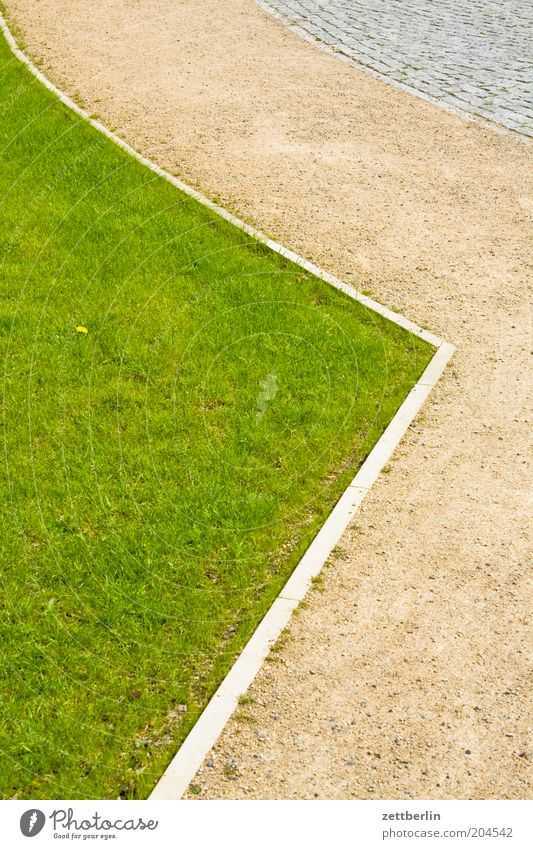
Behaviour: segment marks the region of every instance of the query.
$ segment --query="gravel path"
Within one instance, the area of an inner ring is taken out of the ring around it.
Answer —
[[[6,0],[30,53],[40,58],[48,75],[144,152],[283,242],[457,344],[457,353],[443,381],[369,497],[319,586],[293,623],[284,645],[258,676],[247,703],[239,709],[196,779],[199,797],[270,798],[513,798],[527,796],[533,749],[529,734],[528,645],[531,480],[526,451],[531,430],[529,248],[531,236],[531,147],[395,89],[305,41],[249,0],[180,0]]]
[[[531,7],[521,0],[438,0],[327,0],[265,0],[260,5],[280,15],[297,31],[317,39],[342,54],[393,81],[448,105],[499,123],[507,128],[533,136],[533,66],[531,60],[531,46],[533,42],[533,18]]]

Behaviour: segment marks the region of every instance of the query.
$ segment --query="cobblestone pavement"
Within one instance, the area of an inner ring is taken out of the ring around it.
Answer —
[[[533,41],[533,16],[527,0],[382,0],[261,0],[260,5],[279,14],[301,33],[318,39],[342,54],[420,94],[435,98],[443,103],[496,122],[508,128],[533,136],[533,107],[531,45]]]

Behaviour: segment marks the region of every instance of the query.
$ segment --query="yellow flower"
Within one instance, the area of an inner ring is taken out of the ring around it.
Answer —
[[[79,325],[76,327],[76,331],[79,333],[88,334],[88,329],[85,327],[81,325]]]

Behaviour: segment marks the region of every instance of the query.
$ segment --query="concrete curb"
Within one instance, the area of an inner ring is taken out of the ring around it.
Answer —
[[[421,377],[412,389],[336,505],[283,588],[206,707],[150,796],[150,800],[175,800],[182,797],[205,757],[215,743],[238,703],[238,699],[247,689],[261,667],[272,646],[288,623],[294,610],[305,596],[314,577],[318,575],[330,554],[353,518],[370,488],[389,459],[440,377],[454,352],[454,346],[358,291],[317,266],[275,242],[262,233],[217,205],[145,157],[88,114],[47,79],[19,49],[4,18],[0,12],[0,27],[13,53],[47,89],[54,93],[64,104],[148,168],[247,234],[380,315],[433,345],[437,350]]]
[[[386,464],[441,375],[454,352],[454,346],[442,341],[428,366],[403,403],[331,513],[295,569],[288,581],[235,662],[230,671],[210,701],[150,796],[150,800],[175,800],[182,797],[206,756],[213,746],[237,706],[239,698],[248,689],[273,645],[289,622],[293,611],[304,598],[313,580],[320,572],[324,564],[356,513],[369,490]]]

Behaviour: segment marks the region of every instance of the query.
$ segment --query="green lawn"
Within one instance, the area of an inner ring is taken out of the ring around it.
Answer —
[[[4,467],[1,482],[0,794],[5,798],[145,798],[351,478],[430,359],[433,349],[249,238],[149,171],[63,106],[16,61],[0,39],[0,322]]]

